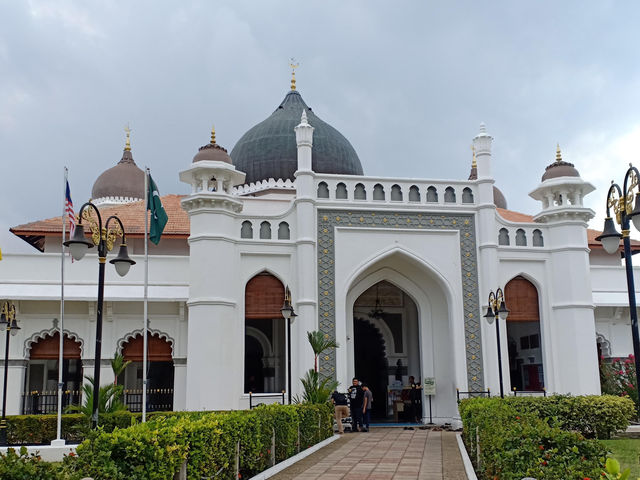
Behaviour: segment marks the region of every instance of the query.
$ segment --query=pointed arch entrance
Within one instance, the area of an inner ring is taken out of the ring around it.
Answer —
[[[60,335],[58,331],[51,333],[47,333],[29,345],[27,372],[25,382],[25,392],[23,404],[23,414],[42,414],[55,413],[57,409],[57,386],[59,371],[59,345]],[[82,383],[82,367],[81,354],[82,344],[65,333],[63,339],[63,360],[62,371],[63,391],[68,393],[63,394],[63,407],[78,403],[80,398],[80,390]]]
[[[159,334],[149,332],[147,338],[147,383],[147,411],[173,411],[174,380],[174,367],[172,355],[172,346],[170,342]],[[125,403],[132,412],[142,411],[143,353],[143,337],[142,333],[137,333],[122,344],[121,352],[125,360],[131,362],[116,381],[125,387]]]
[[[281,313],[285,292],[284,286],[280,280],[270,273],[265,271],[254,276],[247,283],[245,289],[245,326],[244,389],[245,393],[282,392],[285,388],[286,349],[285,340],[285,321]]]
[[[545,386],[541,329],[540,324],[538,291],[532,283],[522,276],[516,276],[506,284],[504,290],[507,307],[510,311],[507,320],[507,332],[510,378],[511,387],[521,391],[542,391]]]

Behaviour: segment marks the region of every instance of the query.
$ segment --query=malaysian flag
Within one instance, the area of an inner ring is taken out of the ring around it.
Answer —
[[[70,193],[70,189],[68,181],[66,183],[65,206],[65,212],[69,221],[69,231],[70,233],[69,238],[71,238],[75,231],[76,219]]]

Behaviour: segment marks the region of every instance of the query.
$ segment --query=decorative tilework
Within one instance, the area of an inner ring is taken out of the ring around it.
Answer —
[[[484,390],[480,326],[477,257],[475,234],[475,223],[473,215],[461,214],[414,213],[381,211],[377,212],[350,210],[318,210],[318,250],[319,328],[327,338],[335,339],[335,257],[334,234],[336,226],[361,227],[419,229],[429,230],[438,229],[458,230],[460,234],[460,252],[464,318],[467,368],[469,390],[474,391]],[[335,376],[335,349],[320,359],[320,372],[326,375],[331,371],[331,376]]]

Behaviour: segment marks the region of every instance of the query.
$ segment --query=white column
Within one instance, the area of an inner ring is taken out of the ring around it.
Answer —
[[[291,327],[292,343],[292,358],[291,365],[292,391],[294,395],[300,392],[301,388],[299,380],[307,370],[313,368],[313,352],[307,340],[307,331],[317,330],[317,304],[316,237],[315,176],[312,170],[312,148],[314,128],[308,123],[306,113],[303,109],[300,124],[295,128],[298,154],[298,169],[295,173],[296,181],[296,193],[297,245],[296,259],[297,269],[297,281],[295,285],[290,285],[293,300],[298,317]]]
[[[187,384],[186,380],[187,376],[187,358],[174,358],[174,396],[173,405],[174,411],[179,411],[186,410],[187,388]]]

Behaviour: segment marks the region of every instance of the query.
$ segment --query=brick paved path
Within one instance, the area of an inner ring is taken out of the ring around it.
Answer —
[[[454,432],[423,430],[406,430],[386,427],[374,428],[369,433],[346,433],[340,439],[272,477],[275,480],[336,480],[340,479],[359,480],[467,480]]]

